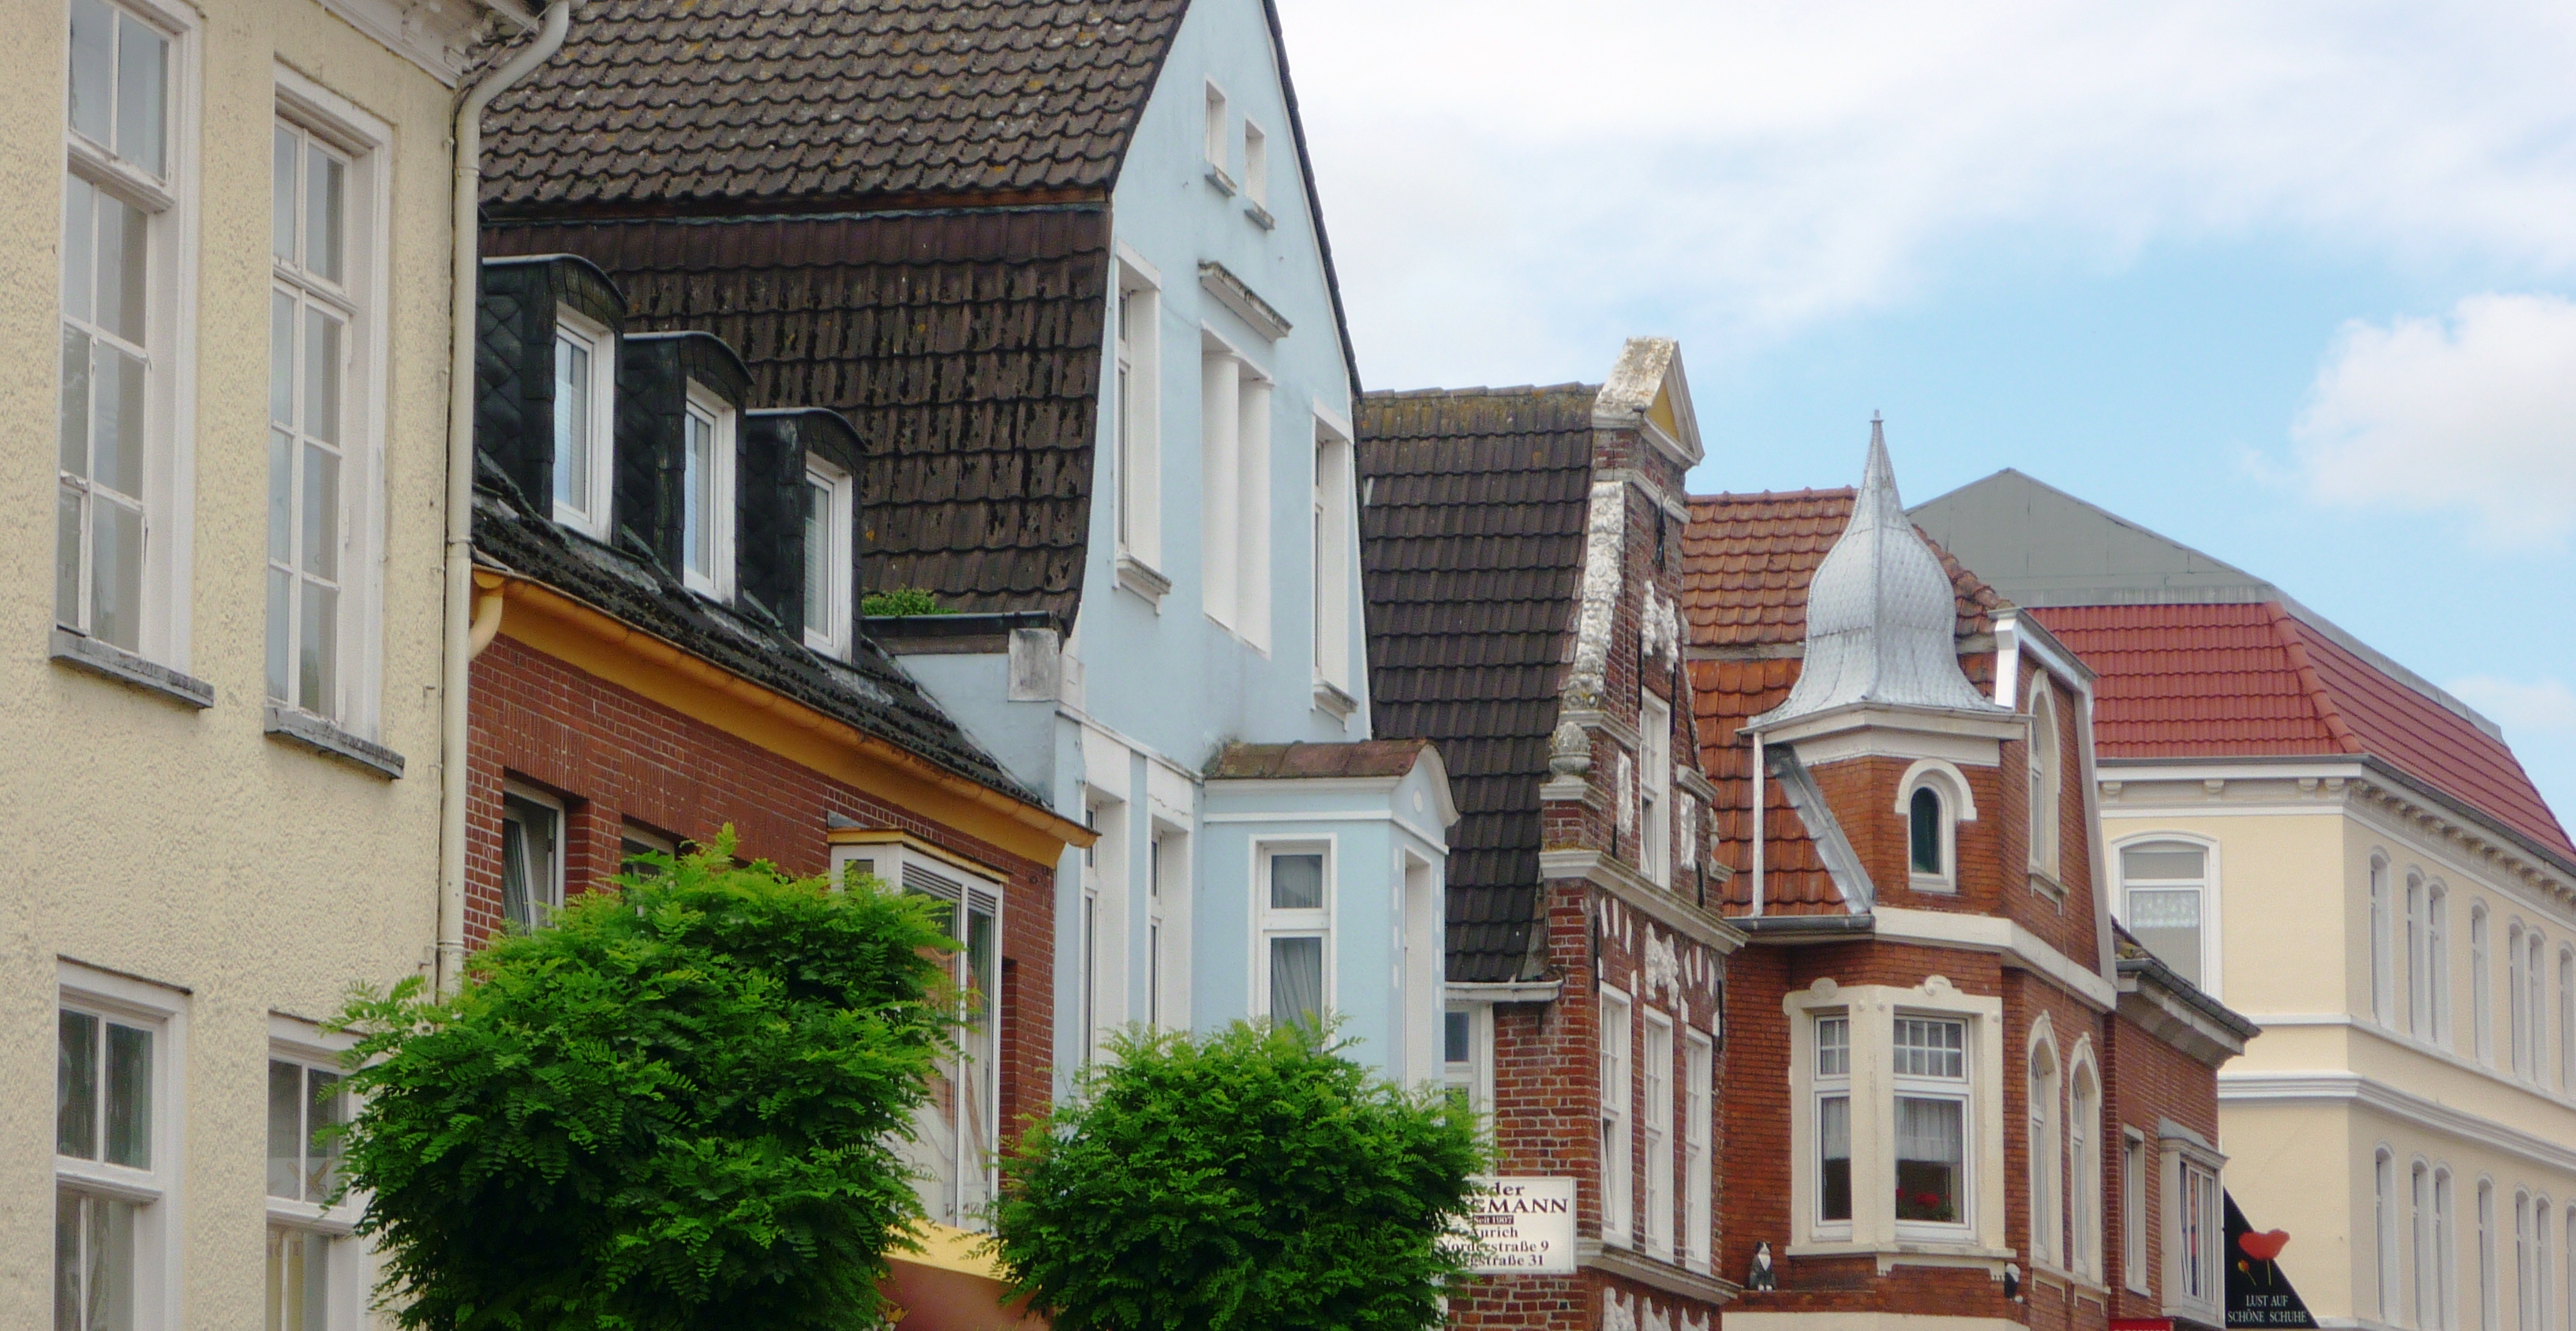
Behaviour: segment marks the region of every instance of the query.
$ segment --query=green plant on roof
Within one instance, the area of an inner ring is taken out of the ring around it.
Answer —
[[[867,594],[862,601],[862,615],[877,617],[899,617],[953,614],[954,610],[940,606],[934,593],[924,588],[897,588]]]

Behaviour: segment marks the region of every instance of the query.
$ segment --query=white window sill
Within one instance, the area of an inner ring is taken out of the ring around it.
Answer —
[[[1143,598],[1159,612],[1162,599],[1170,590],[1172,585],[1169,578],[1129,553],[1121,552],[1115,559],[1115,572],[1118,586]]]
[[[301,746],[323,755],[341,759],[390,779],[402,778],[406,761],[400,753],[346,731],[325,718],[271,701],[264,705],[264,733]]]
[[[1229,173],[1220,165],[1209,163],[1206,167],[1205,178],[1226,196],[1231,197],[1238,192],[1238,186]]]
[[[1312,686],[1314,707],[1346,722],[1358,709],[1357,700],[1341,688],[1327,680],[1317,679]]]
[[[1244,205],[1244,212],[1247,218],[1264,230],[1274,230],[1278,223],[1272,213],[1261,203],[1247,199]]]
[[[1908,886],[1911,891],[1935,895],[1956,896],[1958,891],[1954,882],[1947,877],[1913,874],[1909,876]]]
[[[157,694],[199,710],[211,707],[216,699],[213,685],[73,630],[57,626],[51,631],[50,658],[87,672]]]

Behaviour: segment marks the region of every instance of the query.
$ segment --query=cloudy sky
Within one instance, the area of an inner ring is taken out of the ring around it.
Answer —
[[[1372,389],[1598,380],[1629,333],[1680,337],[1708,452],[1695,491],[1851,484],[1872,410],[1881,410],[1909,502],[2012,466],[2259,574],[2498,720],[2565,821],[2576,822],[2576,102],[2576,5],[2194,0],[2114,7],[2049,0],[1279,0],[1364,379]]]

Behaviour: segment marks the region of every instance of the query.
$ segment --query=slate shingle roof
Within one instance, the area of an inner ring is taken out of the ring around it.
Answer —
[[[831,407],[855,425],[864,451],[859,500],[863,590],[924,587],[962,611],[1050,610],[1069,626],[1080,592],[1088,530],[1108,262],[1107,215],[1099,210],[1032,209],[724,221],[670,219],[502,224],[486,231],[492,254],[577,253],[600,265],[626,292],[630,330],[706,329],[735,346],[750,369],[756,404]]]
[[[1576,609],[1591,470],[1592,386],[1367,394],[1357,421],[1363,559],[1374,734],[1432,739],[1439,746],[1461,818],[1452,831],[1447,873],[1448,975],[1455,982],[1523,979],[1538,957],[1540,802],[1562,673]]]
[[[591,0],[577,17],[562,52],[497,99],[487,118],[483,202],[491,215],[568,207],[626,210],[649,204],[682,211],[759,200],[815,201],[864,195],[929,197],[1103,191],[1112,183],[1187,0]]]
[[[480,462],[472,532],[479,561],[528,577],[735,674],[1023,803],[1044,809],[1045,801],[1012,778],[871,641],[859,634],[848,662],[826,659],[778,630],[757,624],[686,590],[659,566],[569,534],[550,520],[531,515],[516,487],[487,460]]]
[[[2468,719],[2387,674],[2302,621],[2279,602],[2050,607],[2031,612],[2098,673],[2095,733],[2104,758],[2369,754],[2427,786],[2461,801],[2566,860],[2576,863],[2576,848],[2507,745]]]
[[[1749,720],[1786,700],[1802,665],[1808,583],[1850,518],[1855,491],[1839,489],[1694,497],[1684,537],[1681,607],[1691,651],[1689,660],[1703,769],[1719,791],[1714,811],[1720,841],[1736,873],[1723,887],[1726,914],[1750,909],[1751,745],[1737,733]],[[1844,908],[1810,834],[1777,781],[1765,781],[1764,817],[1766,913],[1838,912]],[[2000,597],[1935,543],[1933,547],[1957,592],[1959,637],[1991,633]],[[1991,686],[1991,651],[1962,655],[1962,665],[1972,683]]]

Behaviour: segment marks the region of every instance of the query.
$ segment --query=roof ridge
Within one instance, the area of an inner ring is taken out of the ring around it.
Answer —
[[[1573,382],[1548,385],[1474,386],[1451,388],[1436,387],[1406,390],[1370,390],[1361,394],[1362,400],[1384,400],[1459,397],[1537,396],[1551,394],[1597,394],[1600,386]]]
[[[1687,496],[1687,502],[1692,504],[1764,501],[1804,498],[1857,496],[1857,487],[1842,486],[1775,491],[1725,492]]]
[[[2341,714],[2340,708],[2309,658],[2305,643],[2293,626],[2294,618],[2278,600],[2266,603],[2272,629],[2318,717],[2343,753],[2361,753],[2366,751]]]

